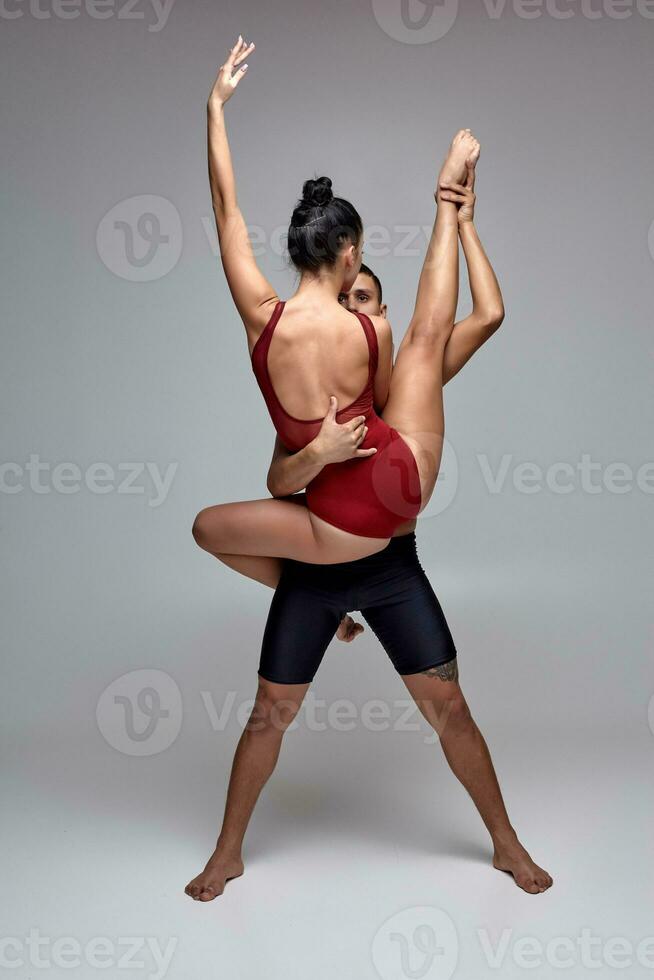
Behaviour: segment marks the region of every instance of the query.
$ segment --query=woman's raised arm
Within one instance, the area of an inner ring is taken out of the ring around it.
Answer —
[[[238,205],[235,179],[225,124],[224,107],[247,71],[245,60],[254,50],[254,44],[249,44],[240,37],[219,70],[207,103],[208,164],[210,188],[219,241],[223,267],[234,302],[245,325],[251,350],[267,321],[278,298],[273,288],[257,266],[244,219]]]

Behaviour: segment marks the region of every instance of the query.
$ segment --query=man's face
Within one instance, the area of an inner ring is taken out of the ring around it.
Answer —
[[[386,315],[386,305],[379,303],[377,288],[372,278],[365,273],[359,273],[350,290],[341,292],[338,298],[339,302],[351,312],[358,312],[370,315]]]

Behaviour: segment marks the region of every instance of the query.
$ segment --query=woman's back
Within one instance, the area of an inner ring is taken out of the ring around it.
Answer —
[[[252,351],[252,366],[281,440],[291,450],[302,448],[315,437],[327,412],[331,395],[337,396],[339,407],[336,420],[342,423],[358,415],[370,416],[373,412],[373,384],[377,367],[378,351],[376,334],[370,319],[361,314],[352,314],[338,304],[308,303],[294,298],[289,303],[279,302]]]
[[[390,537],[398,524],[417,515],[420,504],[420,481],[415,460],[408,446],[374,411],[374,381],[378,360],[377,336],[371,320],[364,314],[332,309],[325,303],[325,314],[318,308],[310,321],[304,307],[291,301],[288,320],[284,303],[280,301],[252,350],[252,366],[277,432],[283,444],[292,451],[301,449],[314,439],[320,430],[332,393],[343,407],[337,412],[336,422],[343,423],[359,415],[366,417],[367,433],[359,448],[376,448],[374,455],[326,464],[305,489],[308,508],[319,518],[346,531],[368,537]]]

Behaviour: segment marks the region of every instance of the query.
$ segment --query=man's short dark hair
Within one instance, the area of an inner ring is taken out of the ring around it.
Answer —
[[[381,306],[382,300],[382,286],[380,281],[376,274],[366,265],[362,263],[360,269],[360,273],[368,276],[372,279],[375,284],[378,294],[378,301]]]

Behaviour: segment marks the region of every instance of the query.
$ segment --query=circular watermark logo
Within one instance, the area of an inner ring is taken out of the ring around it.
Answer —
[[[407,520],[415,515],[415,509],[420,504],[421,496],[420,479],[411,449],[403,439],[398,438],[388,443],[373,456],[371,472],[373,490],[379,502],[394,515]]]
[[[96,232],[96,246],[98,254],[106,267],[118,277],[135,282],[145,282],[162,278],[175,267],[181,255],[183,235],[180,215],[175,206],[165,198],[153,195],[138,195],[119,202],[101,219]]]
[[[374,936],[371,953],[374,967],[382,980],[406,980],[418,977],[422,980],[450,980],[456,968],[458,960],[458,936],[453,920],[444,910],[435,907],[421,906],[402,910],[385,921]]]
[[[455,23],[458,12],[458,0],[372,0],[372,7],[375,18],[381,29],[392,39],[408,44],[427,44],[439,40],[447,34]]]
[[[458,460],[453,445],[444,437],[442,448],[442,452],[437,479],[433,492],[426,506],[419,515],[419,520],[434,517],[446,510],[454,500],[458,488],[459,474]]]
[[[440,453],[440,462],[435,486],[428,502],[419,515],[420,519],[436,516],[448,507],[456,495],[459,471],[457,456],[450,441],[425,432],[419,439],[421,449],[417,456],[413,454],[413,444],[410,448],[403,439],[394,440],[373,457],[372,482],[377,499],[394,515],[407,520],[415,516],[415,511],[421,500],[421,489],[418,469],[433,464],[433,458]]]
[[[162,752],[174,742],[180,732],[183,712],[181,694],[177,684],[168,673],[156,669],[139,669],[127,673],[113,681],[100,695],[96,709],[96,718],[99,730],[108,744],[121,753],[132,756],[148,756]]]

